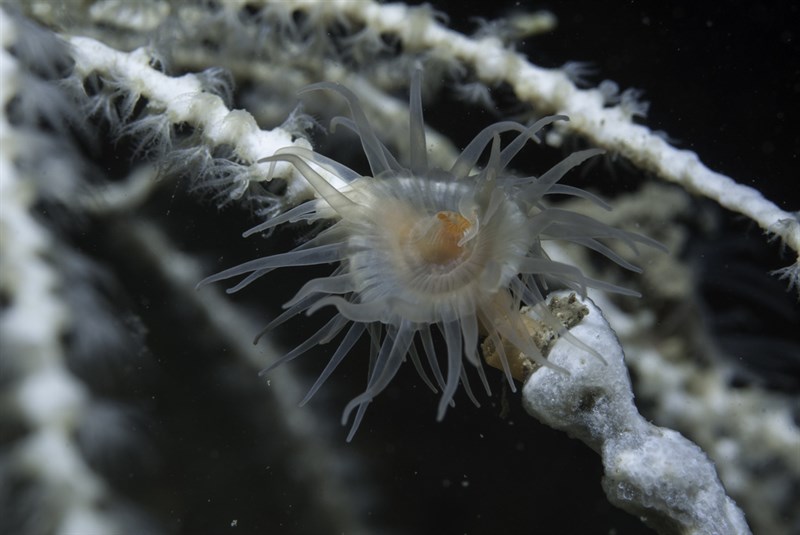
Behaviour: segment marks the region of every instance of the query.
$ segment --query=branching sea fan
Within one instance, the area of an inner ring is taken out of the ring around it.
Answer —
[[[334,122],[354,130],[359,136],[372,173],[365,177],[329,158],[308,149],[287,147],[261,162],[286,161],[294,165],[315,189],[319,198],[304,203],[245,232],[245,237],[289,222],[336,219],[333,225],[290,252],[259,258],[208,277],[201,284],[247,275],[228,292],[236,292],[275,268],[338,263],[331,276],[309,280],[265,330],[270,329],[303,312],[310,314],[325,306],[334,306],[338,312],[318,331],[266,370],[292,359],[344,332],[339,346],[302,403],[309,400],[366,331],[372,339],[367,388],[347,404],[342,419],[344,425],[355,409],[356,413],[348,440],[354,435],[371,400],[388,385],[408,355],[427,384],[435,390],[424,371],[417,347],[419,342],[442,394],[437,413],[441,420],[461,380],[469,390],[463,358],[476,368],[488,392],[488,386],[478,354],[478,336],[488,337],[495,345],[512,390],[514,385],[501,340],[505,340],[538,364],[551,366],[527,334],[519,312],[522,303],[535,308],[543,320],[569,339],[569,334],[545,309],[543,291],[554,283],[584,293],[588,286],[631,295],[636,293],[587,277],[576,267],[550,260],[541,243],[547,240],[563,240],[589,247],[628,269],[637,270],[602,242],[606,239],[619,239],[635,250],[637,244],[658,245],[649,238],[607,226],[587,216],[544,205],[544,197],[551,194],[574,195],[603,203],[590,193],[558,182],[569,170],[602,151],[594,149],[575,152],[539,177],[516,178],[505,171],[510,161],[544,126],[567,117],[548,116],[529,126],[509,121],[493,124],[476,135],[448,171],[428,165],[421,97],[421,69],[413,72],[410,94],[410,163],[402,166],[377,137],[352,90],[327,81],[309,86],[302,91],[333,90],[347,100],[353,119],[338,117]],[[440,332],[446,345],[446,365],[442,371],[437,358],[432,330]],[[348,185],[337,190],[320,172],[336,176]],[[487,165],[475,172],[475,166],[486,148],[490,147]],[[517,132],[513,139],[501,149],[500,134]],[[578,340],[570,338],[577,347],[593,352]]]

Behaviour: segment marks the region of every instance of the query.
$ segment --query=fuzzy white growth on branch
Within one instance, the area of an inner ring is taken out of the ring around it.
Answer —
[[[0,291],[14,306],[0,314],[0,376],[4,381],[16,376],[16,383],[3,392],[2,401],[20,414],[30,431],[25,440],[11,448],[0,467],[0,485],[5,486],[15,470],[19,470],[58,493],[58,519],[53,533],[97,535],[119,531],[119,525],[102,510],[101,502],[108,497],[105,482],[87,465],[72,437],[91,400],[86,388],[67,368],[61,341],[70,321],[70,313],[60,297],[62,281],[58,273],[44,258],[55,245],[53,236],[29,213],[36,196],[33,178],[17,172],[14,163],[26,150],[27,132],[17,131],[10,123],[6,114],[0,113],[0,241],[2,248],[0,259]],[[16,38],[16,29],[4,12],[0,10],[0,106],[4,110],[15,95],[22,76],[16,60],[5,50]],[[51,531],[51,518],[37,520],[40,532]]]
[[[135,103],[141,97],[147,98],[152,109],[156,110],[166,123],[164,129],[183,122],[199,129],[209,147],[232,145],[234,156],[250,165],[249,172],[238,178],[239,183],[233,185],[240,195],[246,189],[250,180],[258,181],[277,177],[286,178],[289,185],[286,195],[288,202],[296,203],[312,195],[312,190],[293,167],[283,162],[276,164],[273,176],[267,177],[265,165],[255,164],[258,160],[274,153],[279,149],[291,146],[310,148],[310,144],[304,139],[295,137],[280,127],[268,131],[260,129],[252,115],[244,110],[231,110],[226,107],[221,97],[204,91],[203,85],[195,74],[190,73],[179,77],[169,77],[151,66],[152,58],[146,49],[142,48],[126,53],[115,50],[96,40],[86,37],[73,37],[69,41],[74,50],[75,72],[79,78],[83,79],[96,72],[111,79],[133,94],[131,102]],[[334,176],[327,174],[327,178],[336,186],[342,186]]]

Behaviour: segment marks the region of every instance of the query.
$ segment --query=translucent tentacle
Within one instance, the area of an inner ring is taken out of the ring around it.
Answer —
[[[340,84],[329,82],[319,82],[321,83],[312,84],[300,90],[299,94],[321,89],[330,90],[338,93],[346,99],[357,128],[365,154],[368,160],[373,177],[391,169],[385,157],[381,144],[375,134],[366,116],[357,96],[348,88]]]

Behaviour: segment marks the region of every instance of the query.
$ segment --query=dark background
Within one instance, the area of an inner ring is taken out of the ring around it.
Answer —
[[[180,295],[148,259],[131,253],[135,248],[105,220],[72,237],[83,254],[108,268],[118,282],[107,292],[131,338],[126,359],[147,364],[123,367],[117,380],[127,385],[122,391],[93,390],[94,395],[116,397],[139,408],[141,417],[133,427],[140,439],[107,454],[110,461],[94,466],[110,481],[115,493],[152,517],[152,530],[189,534],[330,533],[310,496],[318,491],[302,479],[303,468],[293,465],[293,443],[281,431],[266,381],[235,357],[198,311],[173,298]],[[372,403],[353,443],[345,444],[346,428],[337,426],[344,404],[363,389],[366,373],[362,344],[305,409],[320,418],[319,440],[341,464],[333,469],[359,502],[355,508],[375,533],[452,534],[649,534],[637,519],[609,505],[600,487],[602,468],[598,456],[579,442],[537,423],[521,410],[519,394],[506,391],[501,374],[487,370],[494,395],[477,394],[481,407],[474,407],[461,390],[443,422],[434,421],[438,397],[426,389],[411,366],[404,366],[392,384]],[[614,80],[623,90],[635,86],[651,104],[646,125],[666,132],[677,146],[694,150],[709,167],[755,187],[788,211],[798,210],[798,98],[800,94],[800,12],[794,2],[438,2],[433,7],[449,16],[452,27],[469,34],[475,27],[472,17],[495,18],[515,9],[550,9],[560,21],[553,32],[527,39],[517,47],[537,65],[556,68],[569,61],[585,61],[596,71],[587,81]],[[253,225],[252,213],[232,207],[222,211],[184,190],[185,182],[165,189],[139,215],[157,221],[183,251],[203,260],[206,275],[256,256],[286,251],[303,237],[291,228],[266,240],[240,238],[241,231]],[[266,322],[305,280],[330,270],[282,269],[230,299]],[[432,126],[466,143],[481,127],[497,119],[490,110],[463,113],[464,106],[443,99],[426,104],[426,118]],[[725,243],[754,239],[759,248],[747,254],[759,274],[763,273],[794,261],[739,218],[720,212]],[[273,335],[277,346],[288,349],[303,341],[330,316],[322,311],[313,318],[298,318]],[[329,345],[289,364],[309,387],[334,349]],[[635,188],[647,177],[622,165],[601,189],[609,196]],[[742,303],[741,298],[702,290],[712,305]],[[700,259],[714,237],[696,236],[692,247]],[[497,93],[501,115],[514,110],[500,88]],[[785,388],[761,370],[754,376],[770,387]],[[777,293],[765,301],[788,299],[779,282]],[[796,344],[796,323],[785,328]],[[724,260],[711,268],[725,269]],[[697,206],[716,211],[710,203]],[[119,160],[108,165],[128,166]]]

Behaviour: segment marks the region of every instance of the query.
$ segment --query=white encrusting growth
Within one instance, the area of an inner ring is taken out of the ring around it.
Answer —
[[[523,387],[523,405],[530,414],[546,424],[584,442],[601,455],[605,469],[603,489],[611,502],[637,516],[661,534],[694,534],[743,535],[751,533],[742,512],[726,494],[712,462],[701,449],[678,433],[649,423],[637,412],[622,348],[599,308],[590,299],[581,299],[590,312],[570,331],[603,355],[605,363],[577,351],[566,341],[557,341],[547,358],[567,370],[566,374],[543,368],[535,370]],[[565,292],[556,292],[552,297],[567,296]]]

